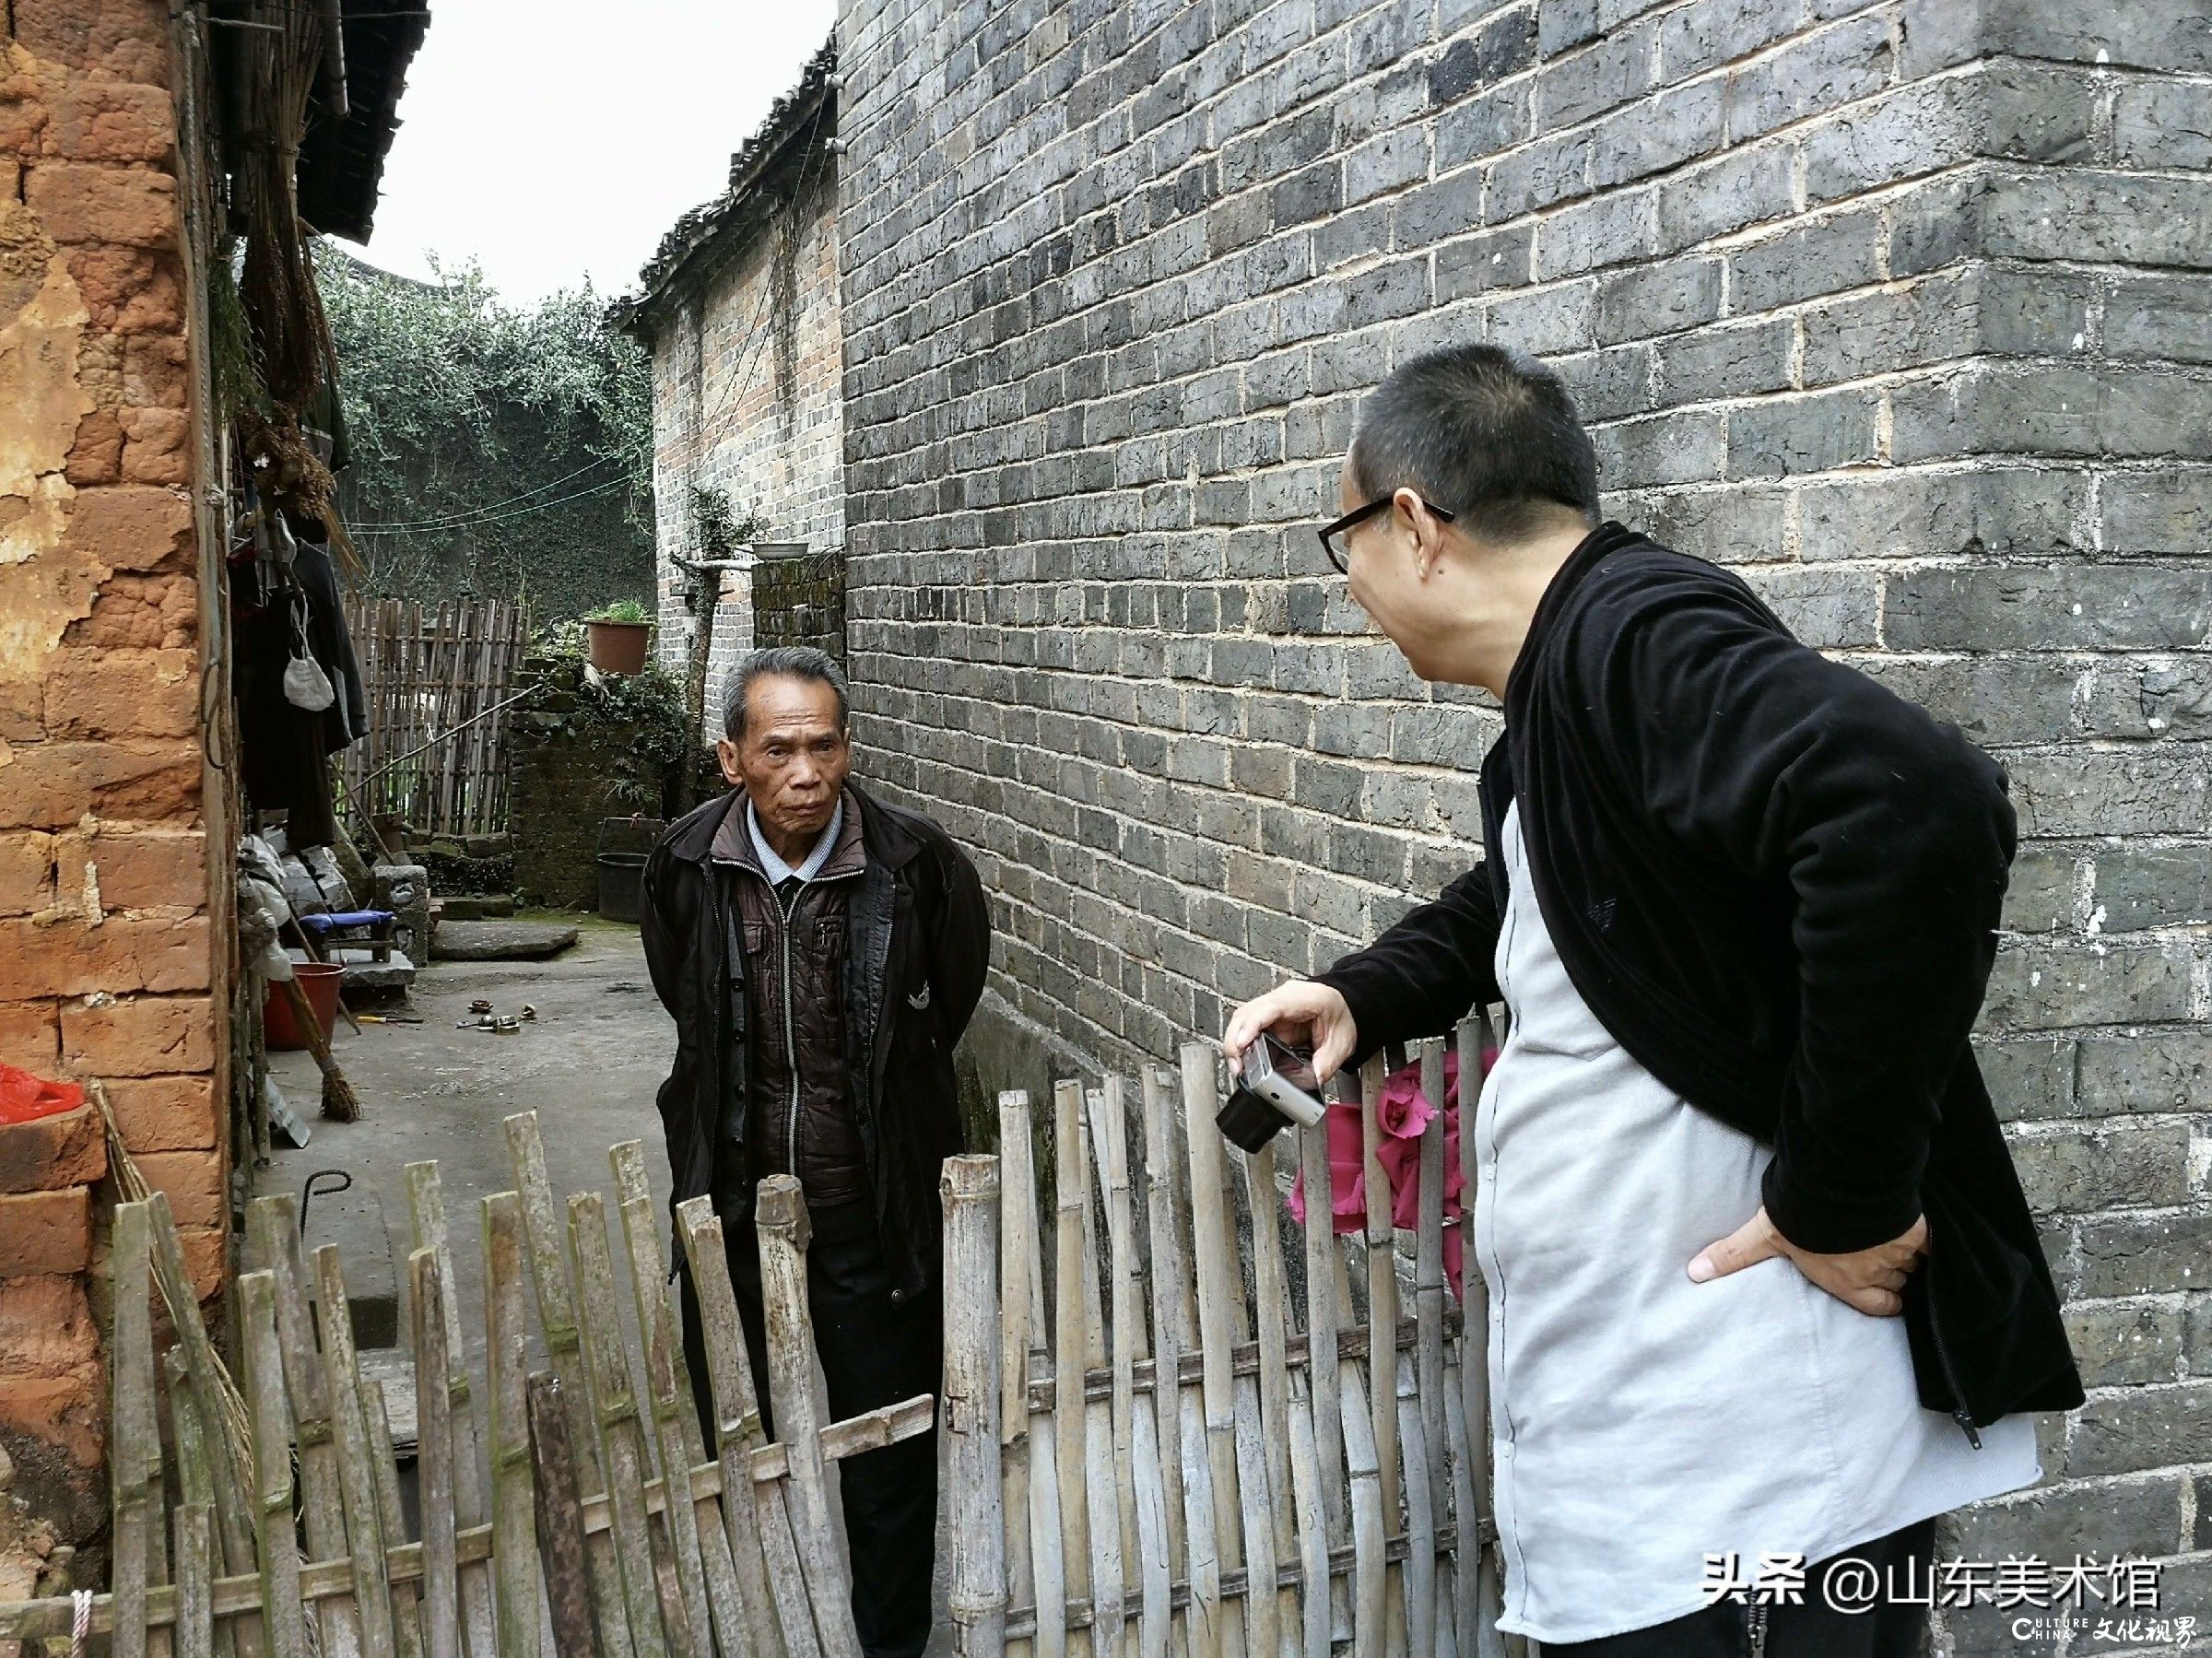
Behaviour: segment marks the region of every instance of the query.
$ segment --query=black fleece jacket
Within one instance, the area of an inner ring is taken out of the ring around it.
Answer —
[[[1486,843],[1496,846],[1507,805],[1518,799],[1535,894],[1568,975],[1601,1022],[1641,1065],[1683,1099],[1775,1147],[1761,1190],[1770,1219],[1792,1244],[1819,1253],[1845,1253],[1898,1237],[1926,1213],[1929,1253],[1908,1277],[1903,1305],[1921,1400],[1972,1429],[2015,1409],[2068,1409],[2084,1397],[2037,1232],[1968,1040],[1991,970],[2016,827],[2003,768],[1951,726],[1798,641],[1735,575],[1608,523],[1583,541],[1547,588],[1505,690],[1506,731],[1482,761],[1480,788]],[[1492,965],[1505,894],[1502,864],[1490,859],[1316,978],[1344,994],[1359,1031],[1356,1063],[1382,1044],[1444,1031],[1474,1005],[1500,999]]]

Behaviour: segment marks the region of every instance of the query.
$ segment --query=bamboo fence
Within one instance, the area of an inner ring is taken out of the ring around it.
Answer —
[[[112,1583],[89,1612],[118,1658],[520,1658],[538,1652],[625,1658],[854,1658],[860,1650],[832,1464],[943,1425],[949,1618],[959,1654],[1399,1654],[1519,1658],[1522,1641],[1498,1632],[1481,1276],[1465,1249],[1456,1311],[1444,1284],[1441,1114],[1420,1139],[1421,1200],[1409,1258],[1394,1229],[1373,1112],[1364,1112],[1368,1227],[1335,1237],[1325,1134],[1291,1135],[1246,1158],[1216,1131],[1216,1050],[1193,1042],[1174,1072],[1054,1088],[1050,1191],[1040,1189],[1029,1097],[1000,1096],[1001,1156],[953,1157],[944,1164],[946,1329],[942,1404],[925,1394],[841,1422],[828,1419],[807,1307],[806,1209],[795,1181],[764,1180],[756,1205],[769,1374],[751,1374],[717,1218],[703,1197],[678,1206],[677,1230],[700,1305],[708,1374],[687,1371],[658,1216],[636,1141],[610,1150],[615,1202],[587,1191],[555,1207],[535,1112],[506,1120],[515,1188],[480,1200],[486,1370],[472,1375],[437,1165],[408,1166],[415,1499],[410,1525],[386,1389],[360,1368],[336,1249],[304,1250],[290,1197],[255,1199],[231,1311],[243,1399],[204,1334],[164,1194],[118,1205],[112,1233]],[[70,1637],[71,1599],[0,1603],[0,1640]],[[1290,1226],[1278,1187],[1288,1149],[1310,1194],[1302,1232]],[[1489,1027],[1478,1017],[1457,1034],[1465,1077],[1478,1078]],[[1371,1062],[1343,1098],[1375,1099],[1396,1052]],[[1442,1042],[1418,1046],[1425,1092],[1441,1099]],[[178,1336],[156,1366],[154,1296]],[[1459,1152],[1473,1202],[1471,1102]],[[694,1390],[703,1386],[716,1443],[703,1444]],[[762,1431],[762,1383],[782,1438]]]
[[[508,829],[507,753],[510,714],[502,711],[480,718],[514,692],[530,638],[526,607],[499,601],[421,602],[347,597],[345,610],[367,701],[369,734],[345,752],[342,773],[347,794],[370,817],[395,814],[419,833],[437,835],[496,834]]]
[[[1525,1643],[1496,1629],[1500,1593],[1489,1496],[1485,1297],[1473,1248],[1463,1249],[1455,1309],[1444,1276],[1444,1118],[1435,1114],[1419,1140],[1420,1199],[1409,1261],[1395,1231],[1375,1112],[1363,1112],[1366,1228],[1355,1237],[1335,1235],[1326,1135],[1290,1133],[1249,1157],[1229,1148],[1217,1129],[1217,1050],[1200,1041],[1183,1048],[1180,1073],[1148,1072],[1135,1100],[1120,1079],[1056,1085],[1051,1111],[1052,1193],[1041,1204],[1028,1094],[1000,1095],[1000,1157],[947,1162],[945,1427],[948,1440],[950,1618],[960,1654],[1239,1654],[1518,1655]],[[1475,1200],[1473,1101],[1490,1028],[1485,1012],[1456,1032],[1466,1100],[1459,1147],[1466,1204]],[[1405,1055],[1394,1050],[1371,1061],[1339,1098],[1373,1100]],[[1424,1094],[1443,1098],[1444,1041],[1418,1044]],[[1295,1158],[1308,1193],[1302,1229],[1290,1221],[1279,1188]],[[1410,1265],[1412,1311],[1406,1317],[1400,1281]]]

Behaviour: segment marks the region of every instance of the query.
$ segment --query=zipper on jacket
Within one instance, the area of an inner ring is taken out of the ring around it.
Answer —
[[[787,1116],[787,1172],[795,1180],[799,1173],[796,1163],[800,1088],[795,1051],[791,977],[792,968],[790,943],[791,911],[779,901],[782,982],[782,1026],[785,1043],[785,1058],[790,1078],[790,1097]],[[792,908],[804,889],[804,883],[793,895]]]
[[[1754,1602],[1747,1607],[1749,1658],[1763,1658],[1766,1646],[1769,1605],[1762,1602]]]
[[[1966,1405],[1947,1347],[1944,1342],[1936,1311],[1936,1299],[1930,1285],[1927,1299],[1930,1336],[1947,1383],[1953,1394],[1954,1403],[1950,1415],[1959,1425],[1973,1449],[1982,1449],[1982,1442],[1969,1409]],[[1932,1231],[1927,1253],[1932,1253]]]

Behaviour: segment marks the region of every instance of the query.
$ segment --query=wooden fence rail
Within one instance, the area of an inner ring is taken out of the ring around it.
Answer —
[[[361,674],[370,728],[366,736],[345,752],[341,775],[349,796],[369,815],[396,814],[421,833],[453,835],[496,833],[508,828],[507,751],[510,714],[488,712],[514,692],[530,637],[526,607],[499,601],[441,602],[429,607],[413,600],[347,598],[345,616]]]
[[[1411,1317],[1400,1316],[1400,1250],[1373,1111],[1364,1111],[1367,1227],[1335,1236],[1325,1133],[1292,1135],[1245,1158],[1216,1131],[1216,1051],[1191,1043],[1177,1073],[1056,1087],[1049,1123],[1053,1182],[1041,1192],[1028,1096],[1000,1096],[1001,1155],[951,1158],[943,1168],[947,1328],[943,1391],[837,1422],[823,1409],[808,1313],[806,1208],[789,1176],[763,1181],[756,1207],[769,1373],[752,1375],[716,1217],[704,1197],[679,1206],[676,1231],[701,1307],[708,1375],[686,1370],[658,1212],[635,1141],[611,1149],[615,1216],[596,1191],[554,1205],[535,1112],[506,1121],[515,1188],[479,1200],[485,1371],[473,1374],[437,1166],[407,1168],[415,1246],[408,1259],[417,1523],[408,1524],[387,1392],[359,1368],[337,1251],[303,1252],[291,1198],[255,1199],[232,1310],[242,1395],[204,1336],[164,1196],[118,1205],[113,1231],[113,1576],[91,1619],[126,1658],[524,1658],[536,1652],[627,1658],[854,1658],[859,1652],[833,1464],[943,1425],[950,1626],[960,1654],[1409,1654],[1500,1658],[1523,1643],[1497,1631],[1481,1284],[1471,1248],[1462,1252],[1459,1310],[1447,1305],[1441,1114],[1422,1134]],[[0,1603],[0,1640],[69,1637],[71,1600]],[[1308,1182],[1303,1231],[1287,1220],[1277,1178],[1287,1150]],[[1463,1076],[1480,1077],[1487,1025],[1460,1032]],[[158,1294],[178,1339],[158,1367],[150,1312]],[[1418,1050],[1425,1091],[1441,1099],[1442,1044]],[[1388,1065],[1378,1056],[1345,1097],[1376,1100]],[[716,1444],[703,1444],[694,1390],[704,1387]],[[1472,1117],[1459,1151],[1474,1200]],[[531,1314],[549,1363],[529,1369]],[[782,1438],[762,1432],[761,1385]]]

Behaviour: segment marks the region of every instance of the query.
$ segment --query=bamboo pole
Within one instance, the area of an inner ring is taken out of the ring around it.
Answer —
[[[425,1647],[421,1630],[422,1608],[419,1570],[415,1579],[402,1582],[389,1569],[390,1552],[406,1542],[406,1527],[386,1405],[381,1383],[357,1375],[355,1386],[368,1438],[381,1526],[387,1548],[387,1575],[390,1580],[395,1648],[401,1658],[421,1658]],[[420,1545],[416,1545],[418,1561],[424,1556]]]
[[[181,1504],[173,1512],[176,1610],[171,1627],[174,1658],[214,1658],[216,1648],[210,1590],[212,1575],[212,1511],[206,1504]]]
[[[504,1123],[523,1214],[541,1329],[559,1389],[558,1397],[568,1417],[566,1442],[575,1463],[571,1481],[581,1501],[602,1498],[606,1490],[578,1328],[566,1241],[554,1205],[535,1111],[507,1117]],[[631,1658],[630,1634],[622,1611],[622,1587],[612,1532],[599,1532],[585,1537],[585,1564],[600,1650],[605,1658]]]
[[[1100,1158],[1100,1176],[1106,1195],[1112,1308],[1113,1421],[1125,1471],[1122,1492],[1133,1551],[1124,1557],[1135,1562],[1139,1592],[1138,1646],[1145,1658],[1159,1658],[1167,1652],[1171,1629],[1172,1565],[1170,1555],[1165,1487],[1156,1412],[1137,1409],[1134,1383],[1135,1365],[1148,1357],[1141,1264],[1137,1247],[1124,1090],[1121,1078],[1109,1077],[1094,1117],[1093,1147]]]
[[[1460,1167],[1463,1178],[1462,1322],[1461,1404],[1464,1425],[1458,1445],[1465,1472],[1461,1482],[1465,1501],[1460,1531],[1461,1592],[1462,1651],[1481,1658],[1504,1658],[1505,1640],[1496,1627],[1503,1598],[1497,1549],[1479,1541],[1484,1532],[1494,1529],[1489,1455],[1491,1434],[1488,1354],[1489,1314],[1487,1281],[1482,1277],[1476,1242],[1479,1209],[1478,1178],[1480,1093],[1487,1083],[1486,1052],[1495,1042],[1488,1007],[1477,1005],[1473,1017],[1459,1026]]]
[[[1328,1538],[1320,1488],[1314,1423],[1307,1399],[1292,1393],[1285,1323],[1289,1300],[1277,1208],[1278,1197],[1273,1141],[1249,1156],[1243,1169],[1253,1233],[1255,1327],[1263,1429],[1271,1451],[1284,1453],[1271,1458],[1270,1479],[1277,1493],[1277,1558],[1297,1557],[1301,1578],[1296,1601],[1301,1649],[1312,1658],[1327,1658],[1331,1644],[1331,1600]],[[1325,1136],[1325,1131],[1293,1131],[1294,1141]]]
[[[998,1094],[1000,1178],[998,1288],[1000,1472],[1008,1607],[1037,1605],[1030,1532],[1030,1290],[1036,1264],[1025,1217],[1033,1217],[1026,1091],[1009,1090]],[[1011,1642],[1018,1658],[1030,1658],[1032,1641]],[[1013,1157],[1015,1133],[1021,1135],[1019,1158]]]
[[[568,1443],[568,1421],[558,1379],[550,1370],[532,1373],[526,1382],[526,1405],[532,1460],[535,1532],[554,1652],[561,1658],[594,1658],[597,1652],[595,1616],[590,1595],[585,1541],[572,1452]]]
[[[1303,1229],[1309,1396],[1313,1423],[1317,1476],[1322,1497],[1321,1523],[1331,1553],[1349,1543],[1349,1520],[1341,1417],[1342,1400],[1338,1340],[1342,1314],[1335,1289],[1342,1255],[1334,1230],[1334,1183],[1326,1123],[1300,1136],[1299,1148],[1306,1209]],[[1349,1640],[1351,1635],[1349,1586],[1333,1579],[1329,1592],[1332,1640]],[[1335,1098],[1358,1103],[1358,1091],[1352,1077],[1338,1076]]]
[[[1118,1658],[1124,1644],[1127,1609],[1123,1492],[1127,1449],[1117,1441],[1117,1423],[1111,1387],[1106,1397],[1094,1399],[1085,1390],[1084,1444],[1088,1473],[1085,1492],[1092,1570],[1091,1651],[1104,1658]],[[1076,1141],[1081,1270],[1082,1355],[1086,1370],[1107,1367],[1103,1308],[1100,1288],[1100,1249],[1095,1229],[1090,1111],[1102,1098],[1098,1090],[1079,1090]]]
[[[305,1269],[295,1200],[287,1194],[258,1196],[248,1206],[248,1233],[255,1260],[271,1274],[279,1349],[296,1425],[303,1527],[309,1557],[316,1561],[346,1558],[348,1548],[326,1378],[319,1358],[305,1286]],[[316,1605],[321,1651],[330,1658],[357,1658],[363,1649],[359,1611],[349,1600],[335,1597]]]
[[[150,1217],[144,1203],[124,1203],[116,1206],[111,1243],[113,1310],[110,1346],[112,1424],[109,1457],[112,1498],[112,1582],[116,1632],[112,1650],[116,1658],[142,1658],[147,1650],[146,1622],[149,1530],[159,1523],[159,1434],[156,1416],[150,1307],[152,1243]]]
[[[749,1458],[767,1444],[728,1267],[723,1224],[704,1194],[677,1205],[677,1217],[700,1314],[714,1405],[723,1492],[722,1508],[747,1623],[762,1658],[780,1658],[787,1645],[793,1658],[811,1658],[819,1652],[780,1486],[753,1483]]]
[[[1365,1235],[1369,1326],[1378,1334],[1395,1327],[1399,1305],[1392,1221],[1393,1195],[1379,1158],[1381,1094],[1391,1066],[1379,1053],[1362,1066],[1362,1173],[1366,1208]],[[1400,1513],[1401,1488],[1394,1349],[1378,1339],[1371,1348],[1368,1400],[1381,1507],[1387,1533],[1396,1529]],[[1405,1650],[1406,1635],[1401,1570],[1387,1564],[1385,1649],[1394,1655]]]
[[[1083,1224],[1086,1199],[1081,1135],[1079,1082],[1060,1080],[1054,1088],[1055,1213],[1053,1370],[1055,1391],[1053,1417],[1065,1588],[1069,1602],[1088,1601],[1093,1592],[1094,1570],[1089,1534],[1088,1453],[1082,1373],[1088,1349],[1085,1319]],[[1097,1652],[1096,1634],[1085,1641],[1085,1651]]]
[[[260,1562],[261,1601],[269,1650],[275,1658],[305,1658],[310,1649],[300,1578],[301,1561],[294,1529],[290,1424],[275,1321],[275,1288],[269,1273],[263,1271],[241,1274],[237,1282],[241,1335],[245,1358],[246,1392],[253,1431],[256,1546]]]
[[[212,1456],[191,1382],[182,1343],[171,1346],[163,1358],[180,1505],[184,1508],[198,1508],[207,1515],[210,1528],[214,1526]],[[242,1649],[232,1623],[216,1624],[210,1610],[210,1640],[219,1658],[231,1658]],[[211,1583],[219,1567],[219,1538],[211,1529],[206,1572]]]
[[[1445,1412],[1444,1281],[1442,1217],[1445,1076],[1443,1044],[1428,1039],[1418,1045],[1420,1088],[1432,1111],[1418,1144],[1416,1241],[1415,1311],[1417,1328],[1415,1403],[1421,1429],[1423,1472],[1421,1498],[1417,1507],[1409,1498],[1407,1578],[1409,1636],[1417,1650],[1456,1652],[1449,1574],[1435,1554],[1434,1540],[1441,1531],[1449,1485]],[[1428,1548],[1416,1546],[1415,1536],[1426,1534]]]
[[[416,1246],[431,1250],[438,1259],[436,1311],[441,1316],[449,1370],[447,1388],[453,1440],[453,1494],[456,1525],[468,1529],[487,1523],[488,1468],[473,1400],[438,1167],[433,1160],[406,1165]],[[460,1568],[460,1592],[469,1658],[491,1658],[496,1649],[494,1592],[488,1562],[474,1560]],[[418,1375],[418,1395],[433,1380]]]
[[[363,1649],[372,1658],[393,1658],[396,1652],[418,1652],[419,1639],[403,1649],[395,1633],[395,1610],[386,1573],[386,1547],[400,1539],[386,1538],[378,1502],[371,1441],[358,1384],[358,1360],[339,1254],[335,1245],[322,1245],[313,1253],[324,1385],[333,1427],[337,1476],[355,1594],[355,1606]]]
[[[491,1521],[495,1541],[498,1643],[500,1658],[530,1658],[538,1645],[540,1585],[524,1352],[527,1332],[524,1305],[524,1241],[520,1195],[508,1191],[481,1198],[488,1386],[487,1435],[492,1479]]]
[[[791,1468],[790,1516],[813,1607],[818,1636],[827,1658],[857,1658],[860,1644],[853,1618],[851,1580],[840,1527],[834,1525],[818,1433],[826,1414],[817,1393],[817,1362],[806,1292],[805,1255],[809,1241],[806,1211],[799,1182],[790,1175],[771,1175],[759,1182],[756,1205],[771,1409]]]
[[[672,1650],[688,1658],[691,1650],[680,1629],[671,1633],[663,1629],[661,1588],[653,1560],[643,1491],[648,1471],[629,1368],[614,1311],[613,1271],[601,1196],[595,1193],[579,1193],[568,1198],[571,1262],[578,1290],[594,1418],[606,1475],[612,1533],[632,1643],[639,1658],[661,1658]]]
[[[1171,1592],[1178,1565],[1185,1568],[1189,1604],[1199,1605],[1200,1589],[1195,1570],[1187,1563],[1182,1390],[1174,1379],[1185,1344],[1182,1300],[1187,1291],[1186,1254],[1175,1225],[1175,1210],[1168,1186],[1176,1166],[1172,1152],[1175,1104],[1173,1075],[1155,1066],[1145,1067],[1140,1077],[1142,1146],[1146,1233],[1150,1263],[1148,1295],[1153,1332],[1152,1348],[1156,1380],[1151,1397],[1152,1441],[1158,1467],[1162,1531],[1161,1549],[1171,1580],[1169,1640],[1188,1646],[1188,1610],[1178,1619]],[[1206,1616],[1212,1617],[1219,1597],[1218,1573],[1211,1580]]]
[[[408,1263],[417,1377],[418,1507],[421,1518],[421,1616],[428,1658],[459,1658],[462,1641],[456,1543],[455,1449],[451,1393],[438,1382],[452,1372],[443,1307],[442,1270],[437,1251],[425,1246],[411,1252]]]
[[[1041,1414],[1031,1399],[1030,1378],[1049,1365],[1039,1211],[1032,1150],[1030,1102],[1026,1091],[1013,1090],[999,1095],[1003,1232],[1009,1277],[1002,1288],[1002,1307],[1007,1310],[1008,1347],[1005,1358],[1008,1382],[1018,1389],[1005,1402],[1007,1418],[1020,1422],[1026,1476],[1026,1502],[1018,1510],[1008,1497],[1009,1530],[1025,1526],[1035,1630],[1030,1643],[1037,1658],[1061,1658],[1065,1650],[1068,1610],[1063,1551],[1054,1406],[1049,1398]],[[1023,1287],[1017,1316],[1014,1283],[1018,1276]]]
[[[950,1550],[948,1604],[955,1652],[962,1658],[994,1658],[1004,1652],[1006,1593],[999,1412],[1002,1388],[996,1330],[999,1310],[997,1211],[999,1194],[998,1160],[988,1156],[947,1158],[940,1177],[944,1217],[944,1282],[947,1288],[944,1390]]]
[[[1237,1258],[1225,1202],[1221,1140],[1215,1124],[1217,1050],[1210,1043],[1194,1041],[1180,1050],[1199,1347],[1203,1364],[1202,1394],[1217,1558],[1224,1575],[1245,1569],[1248,1538],[1239,1522],[1243,1511],[1236,1439],[1234,1380],[1230,1350],[1234,1341],[1231,1303]],[[1221,1652],[1246,1648],[1259,1596],[1235,1600],[1224,1595],[1221,1610]]]

